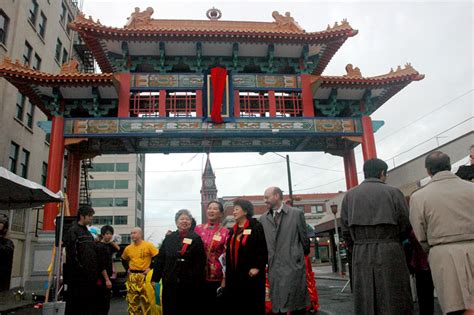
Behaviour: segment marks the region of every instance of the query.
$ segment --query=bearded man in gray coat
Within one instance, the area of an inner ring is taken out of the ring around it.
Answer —
[[[268,269],[270,289],[270,296],[272,304],[272,312],[278,314],[285,314],[289,312],[293,315],[302,314],[306,314],[306,308],[310,303],[306,280],[305,261],[304,256],[310,253],[310,243],[307,235],[306,224],[303,211],[299,209],[287,206],[283,201],[283,193],[281,189],[277,187],[270,187],[265,190],[264,198],[269,210],[260,217],[259,221],[263,225],[268,251]]]
[[[373,159],[365,162],[363,167],[365,179],[360,185],[348,191],[343,198],[341,213],[341,221],[343,232],[347,231],[348,243],[353,243],[352,258],[354,305],[354,314],[374,315],[379,314],[391,315],[398,314],[402,315],[412,314],[413,308],[409,278],[409,273],[401,243],[408,238],[411,231],[408,209],[405,198],[400,190],[385,183],[388,166],[385,162],[379,159]]]

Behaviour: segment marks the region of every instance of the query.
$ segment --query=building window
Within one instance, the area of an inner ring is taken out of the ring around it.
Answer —
[[[17,164],[19,152],[19,145],[13,142],[11,142],[9,158],[9,164],[8,168],[12,173],[16,173],[17,168]]]
[[[142,205],[141,201],[138,201],[137,199],[137,206],[136,204],[137,210],[141,211],[142,209]]]
[[[33,66],[32,67],[34,70],[38,70],[39,71],[41,67],[42,60],[39,56],[39,55],[35,53],[34,58]]]
[[[32,50],[33,50],[30,44],[26,41],[25,42],[25,46],[23,56],[23,63],[25,66],[29,66],[31,61]]]
[[[39,23],[38,26],[39,28],[38,33],[43,39],[45,36],[46,27],[47,21],[47,17],[43,14],[45,13],[41,12],[40,17]]]
[[[115,206],[118,207],[128,207],[128,198],[115,198]]]
[[[116,180],[115,183],[115,189],[128,189],[128,180]]]
[[[128,205],[128,198],[91,198],[92,206],[95,207],[127,207]]]
[[[89,180],[89,185],[90,189],[94,190],[101,189],[114,189],[114,181],[112,180],[91,180],[90,182]]]
[[[136,226],[141,227],[141,219],[137,217],[136,220]]]
[[[30,153],[28,150],[24,149],[22,151],[22,156],[20,166],[20,174],[18,174],[24,178],[27,178],[28,172],[29,161]]]
[[[119,172],[128,172],[129,170],[129,163],[117,163],[115,167],[116,167],[116,171]]]
[[[114,216],[114,224],[117,225],[127,225],[128,223],[128,217],[126,216]]]
[[[26,122],[28,127],[32,129],[33,127],[33,121],[35,106],[29,100],[28,104],[27,115],[27,120]]]
[[[16,112],[15,117],[21,121],[23,120],[24,109],[25,105],[25,99],[26,99],[24,95],[20,93],[17,94],[16,108]]]
[[[55,58],[58,63],[60,62],[61,58],[62,43],[59,39],[58,37],[55,51]]]
[[[142,176],[142,171],[140,167],[137,168],[137,173],[140,178],[144,178]]]
[[[65,24],[65,22],[67,14],[67,9],[64,3],[62,3],[61,8],[60,20],[60,24],[63,25]]]
[[[41,182],[41,183],[44,187],[46,184],[47,177],[48,165],[46,162],[43,162],[42,165]]]
[[[69,24],[73,21],[72,15],[68,14],[67,25],[66,25],[68,32],[69,36],[71,36],[72,29],[69,28]]]
[[[3,10],[0,10],[0,43],[4,43],[2,44],[6,45],[7,36],[9,23],[9,19],[7,15],[5,14]]]
[[[121,244],[130,244],[131,240],[131,236],[128,234],[120,234],[121,240]]]
[[[89,171],[92,172],[114,172],[114,163],[93,163],[92,165],[92,169]]]
[[[36,0],[31,0],[31,3],[29,13],[29,19],[32,24],[35,25],[37,17],[38,11],[38,4]]]
[[[62,64],[64,64],[68,62],[68,57],[69,59],[68,53],[66,49],[63,49],[63,53]]]
[[[94,216],[93,219],[93,224],[98,225],[112,225],[113,223],[113,216]]]
[[[319,214],[324,212],[323,206],[321,205],[312,205],[311,208],[311,213],[314,214]]]
[[[139,183],[137,186],[137,192],[141,195],[143,195],[143,190],[141,185]]]
[[[16,209],[13,213],[11,220],[10,230],[12,231],[19,232],[24,232],[25,228],[25,209]]]
[[[91,198],[92,207],[112,207],[114,202],[114,199],[112,198]]]

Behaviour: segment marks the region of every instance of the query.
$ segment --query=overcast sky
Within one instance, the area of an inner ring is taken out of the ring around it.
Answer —
[[[222,11],[222,20],[273,21],[272,11],[277,10],[281,13],[289,11],[296,21],[307,31],[320,31],[346,18],[354,29],[360,30],[357,36],[348,39],[335,55],[323,75],[344,75],[346,64],[350,63],[360,68],[363,76],[373,76],[387,73],[391,69],[409,62],[421,73],[426,75],[424,80],[412,83],[393,97],[372,115],[373,120],[382,120],[386,123],[375,135],[378,157],[386,160],[390,167],[400,164],[474,129],[473,103],[473,5],[471,1],[446,1],[442,2],[412,1],[350,1],[338,2],[308,1],[304,2],[292,1],[172,1],[85,0],[83,7],[85,14],[99,19],[103,25],[122,27],[135,7],[154,7],[154,19],[206,19],[205,12],[214,6]],[[205,160],[205,153],[192,154],[146,155],[145,218],[146,237],[155,242],[160,241],[167,229],[175,229],[174,214],[179,208],[189,208],[200,223],[200,196],[201,174]],[[211,161],[217,177],[218,196],[262,194],[267,186],[276,185],[288,192],[285,160],[271,152],[261,156],[256,153],[238,154],[211,154]],[[290,153],[292,178],[295,193],[334,192],[345,189],[342,158],[320,153]],[[362,164],[360,145],[355,151],[359,172]],[[399,154],[413,147],[409,152]]]

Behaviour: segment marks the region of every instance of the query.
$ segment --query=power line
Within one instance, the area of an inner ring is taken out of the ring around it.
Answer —
[[[185,202],[189,202],[202,201],[198,199],[160,199],[150,198],[146,198],[143,200],[152,201],[169,201],[176,202],[174,201]]]
[[[446,133],[446,132],[451,130],[458,126],[463,124],[468,121],[473,119],[474,117],[474,116],[472,116],[456,124],[445,130],[426,140],[410,148],[395,155],[390,158],[389,158],[384,161],[389,161],[395,158],[412,150],[434,139],[440,135]]]
[[[426,143],[440,135],[455,128],[456,127],[461,125],[474,118],[474,116],[472,116],[458,123],[428,139],[406,150],[401,152],[394,156],[385,160],[385,161],[389,161],[416,148]],[[343,180],[346,178],[343,178],[323,184],[316,186],[303,189],[298,189],[293,191],[304,191],[313,189],[326,186]],[[358,174],[362,173],[363,172],[358,172]]]
[[[428,116],[446,106],[471,93],[474,91],[474,89],[471,89],[466,92],[452,99],[438,107],[427,113],[421,116],[413,121],[393,132],[381,139],[376,142],[379,143],[392,136],[396,134],[400,131],[412,125],[422,119]]]
[[[283,163],[283,161],[278,161],[276,162],[270,162],[266,163],[254,164],[235,166],[212,168],[215,170],[221,170],[230,169],[243,168],[261,166],[265,165],[278,164]],[[200,169],[189,169],[185,170],[154,170],[148,171],[147,169],[146,173],[168,173],[189,172],[202,172],[202,170]]]
[[[311,190],[317,188],[326,186],[340,181],[345,180],[345,178],[342,178],[338,179],[334,181],[323,184],[316,186],[303,189],[298,189],[293,191],[304,191]]]
[[[294,164],[300,166],[306,167],[313,168],[320,170],[335,172],[344,172],[344,171],[332,169],[324,168],[319,167],[305,164],[303,163],[295,162],[290,160],[290,164]]]

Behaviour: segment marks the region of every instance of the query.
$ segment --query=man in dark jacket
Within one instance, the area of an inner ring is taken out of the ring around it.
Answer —
[[[97,291],[97,315],[107,315],[110,308],[110,304],[112,283],[111,279],[113,272],[113,261],[112,256],[121,249],[119,245],[112,241],[114,232],[113,226],[106,225],[101,228],[100,240],[96,243],[99,263],[100,276]]]
[[[344,231],[348,230],[349,243],[353,242],[352,267],[353,273],[354,313],[367,315],[378,314],[412,314],[413,310],[408,270],[401,242],[408,238],[411,228],[409,221],[408,208],[404,197],[400,190],[385,184],[386,174],[388,167],[386,163],[379,159],[373,159],[365,162],[363,166],[365,179],[360,185],[347,192],[342,202],[341,219],[342,227]]]
[[[94,212],[93,208],[89,206],[83,206],[78,209],[77,216],[77,221],[73,223],[64,236],[64,241],[66,252],[65,281],[67,285],[66,296],[66,314],[79,314],[83,315],[96,314],[95,306],[97,287],[97,283],[99,276],[97,251],[93,236],[86,227],[92,223]]]
[[[9,290],[10,288],[10,283],[12,267],[14,250],[14,245],[12,241],[6,237],[8,230],[8,216],[0,213],[0,291]]]

